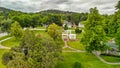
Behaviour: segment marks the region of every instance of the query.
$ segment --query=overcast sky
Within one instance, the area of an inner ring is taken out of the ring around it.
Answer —
[[[119,0],[0,0],[0,7],[4,7],[20,11],[27,12],[37,12],[43,10],[52,9],[56,9],[68,11],[81,12],[88,12],[90,8],[95,7],[97,7],[99,9],[100,13],[105,14],[111,14],[115,12],[115,6],[118,1]]]

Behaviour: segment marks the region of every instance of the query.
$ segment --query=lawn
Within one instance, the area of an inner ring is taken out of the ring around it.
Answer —
[[[14,37],[5,41],[1,42],[2,45],[10,47],[19,46],[21,42],[21,40],[16,40]],[[33,32],[37,35],[40,34],[42,36],[48,36],[47,32],[38,30],[34,30]]]
[[[120,58],[111,56],[107,56],[101,55],[101,57],[105,60],[109,62],[120,62]]]
[[[75,51],[69,48],[64,48],[61,50],[66,51]]]
[[[10,47],[19,46],[19,45],[21,41],[20,40],[16,40],[14,37],[5,41],[1,42],[2,45]]]
[[[2,40],[6,38],[11,37],[10,35],[5,35],[7,36],[0,37],[0,40]]]
[[[4,53],[5,52],[9,51],[8,50],[0,49],[0,68],[6,68],[5,65],[2,64],[2,56]]]
[[[68,45],[73,48],[80,50],[85,50],[85,47],[79,42],[81,41],[68,41]]]
[[[83,53],[64,53],[66,52],[62,53],[62,54],[64,57],[63,56],[63,61],[59,61],[56,67],[57,68],[73,68],[74,63],[77,62],[81,63],[84,68],[120,68],[120,65],[109,65],[102,62],[95,56],[91,54]]]

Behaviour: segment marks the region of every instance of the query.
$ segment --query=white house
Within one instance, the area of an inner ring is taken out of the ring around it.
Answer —
[[[76,40],[76,34],[72,34],[72,30],[65,30],[62,34],[62,38],[64,41],[69,40]]]
[[[68,28],[72,28],[72,23],[65,20],[64,21],[62,26],[64,27],[67,23]]]
[[[72,40],[76,40],[76,34],[69,34],[69,39]]]
[[[70,30],[65,30],[65,33],[69,35],[70,34],[73,32]]]

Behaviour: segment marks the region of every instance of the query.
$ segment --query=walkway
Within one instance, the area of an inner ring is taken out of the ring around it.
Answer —
[[[104,63],[112,65],[120,65],[120,62],[113,62],[115,63],[111,62],[108,62],[103,59],[100,55],[97,55],[95,54],[98,59]]]
[[[71,47],[67,45],[67,41],[63,41],[65,42],[65,47],[64,45],[63,49],[66,48],[72,49],[68,51],[69,50],[65,51],[62,52],[86,52],[86,51],[76,49]],[[71,50],[72,50],[73,51],[71,51]]]
[[[79,50],[78,50],[67,45],[67,41],[63,41],[65,42],[65,47],[64,45],[63,49],[66,48],[70,48],[72,50],[65,50],[67,51],[63,50],[63,52],[85,52],[87,51]],[[118,62],[114,63],[105,61],[101,56],[94,53],[93,53],[98,59],[104,63],[112,65],[120,65],[120,62]]]
[[[47,29],[40,28],[42,29],[36,28],[27,28],[30,30],[39,30],[43,31]],[[26,28],[22,29],[24,30],[28,29]]]
[[[5,41],[12,38],[13,37],[9,37],[9,38],[4,39],[0,41],[0,49],[10,49],[12,48],[8,47],[1,45],[1,42]]]

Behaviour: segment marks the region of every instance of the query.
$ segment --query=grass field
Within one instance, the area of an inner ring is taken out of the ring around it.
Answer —
[[[1,44],[5,46],[10,47],[19,46],[21,42],[21,40],[16,40],[14,37],[12,38],[2,42]],[[43,35],[48,36],[47,32],[43,31],[35,30],[33,32],[38,35],[39,34],[45,36]],[[5,39],[5,38],[4,37],[4,39]]]
[[[100,56],[105,60],[109,62],[120,62],[120,57],[107,56],[102,56],[104,55]]]
[[[120,68],[120,65],[109,65],[102,62],[95,56],[91,54],[83,53],[63,53],[61,54],[65,57],[63,57],[63,61],[59,61],[58,66],[57,64],[56,68],[73,68],[74,63],[77,62],[81,63],[83,67],[84,68]]]
[[[80,50],[85,50],[85,47],[79,42],[81,41],[69,41],[68,44],[70,47]]]
[[[1,44],[5,46],[10,47],[19,46],[19,45],[21,41],[20,40],[16,40],[14,37],[12,38],[2,42]]]
[[[2,40],[6,38],[11,37],[10,35],[5,35],[7,36],[0,37],[0,40]]]

